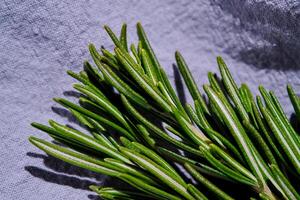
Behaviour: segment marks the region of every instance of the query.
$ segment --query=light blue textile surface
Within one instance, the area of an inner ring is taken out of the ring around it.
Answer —
[[[26,0],[0,0],[0,112],[0,200],[60,200],[67,199],[78,200],[95,198],[87,188],[91,184],[101,184],[106,180],[103,176],[85,171],[48,157],[28,142],[27,137],[31,135],[47,138],[44,134],[29,127],[32,121],[45,123],[51,118],[60,122],[72,124],[72,118],[68,118],[65,112],[50,99],[63,95],[72,98],[71,85],[74,81],[64,73],[69,69],[79,72],[85,59],[90,59],[87,48],[89,42],[111,48],[112,44],[101,27],[105,24],[110,25],[114,31],[119,31],[122,22],[127,22],[130,40],[136,39],[135,23],[141,21],[145,28],[160,60],[173,81],[173,73],[174,53],[177,49],[181,51],[189,64],[197,82],[201,85],[207,81],[206,76],[208,71],[217,72],[215,59],[216,55],[223,55],[234,76],[240,82],[247,82],[256,93],[258,84],[264,84],[266,88],[275,90],[286,109],[287,113],[291,113],[292,109],[288,101],[285,85],[291,82],[295,87],[296,91],[300,92],[300,3],[296,0],[279,1],[275,0],[246,1],[242,0],[205,0],[191,1],[185,0],[133,1],[54,0],[50,1]]]

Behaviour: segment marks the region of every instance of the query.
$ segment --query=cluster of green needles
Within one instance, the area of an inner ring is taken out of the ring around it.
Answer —
[[[98,49],[92,44],[88,46],[94,64],[85,61],[83,70],[78,73],[68,70],[68,74],[79,82],[73,86],[81,94],[78,105],[61,97],[53,99],[59,104],[70,111],[87,131],[82,132],[49,119],[49,127],[38,123],[31,123],[34,127],[45,132],[55,140],[55,144],[33,137],[29,138],[30,142],[48,154],[71,164],[119,179],[131,186],[127,189],[118,188],[112,185],[108,187],[94,186],[89,187],[104,199],[118,199],[122,200],[137,199],[179,200],[226,199],[288,199],[293,200],[300,199],[300,136],[290,122],[274,93],[266,90],[263,86],[259,86],[260,96],[254,97],[246,84],[237,85],[221,57],[217,58],[220,75],[208,72],[209,83],[203,85],[204,95],[200,92],[183,57],[179,52],[175,53],[176,65],[193,100],[191,104],[183,104],[180,100],[153,51],[142,26],[137,24],[138,43],[128,46],[127,41],[126,24],[123,25],[119,37],[114,34],[108,26],[104,27],[116,47],[111,52],[104,48]],[[298,123],[300,123],[300,100],[291,87],[287,85],[287,91],[296,114]],[[242,191],[236,191],[238,187]]]

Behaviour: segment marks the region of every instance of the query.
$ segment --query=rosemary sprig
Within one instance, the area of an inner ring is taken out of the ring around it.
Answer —
[[[260,85],[259,89],[264,101],[258,95],[256,104],[246,83],[238,86],[235,82],[222,58],[218,56],[217,61],[221,75],[219,79],[216,74],[208,73],[209,84],[203,86],[208,99],[206,103],[183,57],[179,52],[174,53],[177,65],[185,83],[193,99],[194,109],[190,104],[182,105],[164,70],[161,66],[140,23],[137,23],[137,32],[139,40],[136,46],[127,44],[127,25],[123,24],[119,38],[108,26],[104,27],[116,47],[112,52],[102,48],[100,53],[92,43],[88,47],[96,67],[87,62],[84,63],[84,70],[78,74],[71,71],[67,73],[81,83],[73,86],[83,95],[79,99],[79,105],[72,103],[65,99],[55,98],[54,100],[70,111],[86,129],[86,134],[50,120],[49,127],[38,123],[32,123],[32,126],[45,132],[58,142],[68,147],[64,147],[33,137],[29,138],[30,142],[48,154],[77,166],[99,173],[118,178],[132,186],[129,191],[113,187],[104,187],[90,186],[102,199],[185,199],[189,200],[208,199],[239,199],[243,198],[278,199],[299,199],[300,151],[300,137],[287,118],[278,100],[273,92],[269,92]],[[300,100],[290,85],[286,88],[299,121],[300,118]],[[236,196],[232,184],[242,185],[248,190],[244,197]],[[175,164],[183,166],[194,180],[188,180]],[[111,136],[111,131],[117,132],[117,136]]]

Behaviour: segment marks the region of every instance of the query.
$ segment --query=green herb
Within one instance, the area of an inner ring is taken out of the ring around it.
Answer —
[[[231,75],[227,66],[221,57],[217,58],[221,77],[219,79],[216,74],[208,73],[209,84],[203,86],[208,102],[202,95],[183,57],[179,52],[174,53],[177,65],[185,83],[193,99],[194,109],[190,104],[182,105],[164,70],[156,57],[142,26],[138,22],[137,31],[139,40],[136,45],[127,45],[127,25],[123,24],[119,38],[108,26],[104,27],[116,47],[112,52],[102,48],[100,53],[92,43],[88,49],[97,68],[85,61],[84,70],[79,74],[68,70],[69,75],[80,82],[73,86],[83,95],[79,99],[79,105],[62,98],[53,99],[70,111],[86,129],[84,133],[49,120],[49,127],[38,123],[32,123],[32,126],[45,132],[63,146],[50,143],[34,137],[29,138],[30,142],[48,154],[64,161],[83,168],[120,179],[133,187],[127,191],[114,186],[108,187],[90,186],[102,199],[172,199],[176,200],[185,199],[189,200],[208,199],[300,199],[300,136],[289,121],[274,93],[259,86],[262,97],[256,96],[257,103],[246,84],[238,86]],[[299,124],[300,114],[300,99],[289,84],[287,90]],[[243,186],[244,194],[236,191],[236,184]],[[176,165],[186,168],[185,176]],[[112,131],[118,134],[111,136]]]

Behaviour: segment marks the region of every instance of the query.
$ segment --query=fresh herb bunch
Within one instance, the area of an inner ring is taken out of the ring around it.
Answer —
[[[83,168],[120,179],[133,187],[126,189],[93,186],[89,187],[104,199],[165,199],[176,200],[185,199],[189,200],[208,199],[300,199],[300,155],[300,137],[289,121],[274,93],[266,90],[263,86],[259,86],[260,96],[254,98],[247,85],[243,84],[239,87],[234,81],[227,67],[221,57],[217,58],[221,79],[209,71],[208,75],[209,83],[203,86],[207,100],[200,92],[181,54],[176,51],[175,56],[178,68],[193,99],[193,106],[189,104],[183,105],[172,86],[165,72],[159,63],[140,23],[137,23],[137,32],[139,40],[136,47],[133,43],[128,49],[125,23],[122,27],[120,37],[116,36],[108,26],[104,27],[115,46],[114,53],[102,48],[99,53],[93,44],[89,45],[89,50],[96,67],[88,62],[84,62],[84,70],[78,74],[68,70],[68,74],[80,82],[73,85],[82,95],[79,99],[79,106],[63,98],[54,98],[56,102],[67,108],[86,129],[89,133],[84,133],[50,120],[50,127],[37,123],[31,123],[34,127],[47,133],[56,141],[64,145],[58,145],[33,137],[29,138],[30,142],[48,154],[64,161]],[[289,85],[287,89],[299,123],[300,121],[300,99]],[[243,194],[234,190],[243,190]]]

